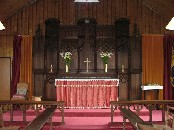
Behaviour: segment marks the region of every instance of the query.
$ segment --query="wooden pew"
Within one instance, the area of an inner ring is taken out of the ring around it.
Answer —
[[[119,109],[121,112],[123,116],[123,129],[125,130],[126,119],[128,119],[131,124],[132,125],[134,129],[139,130],[138,126],[136,125],[140,124],[152,126],[152,124],[148,122],[144,122],[141,118],[129,109],[120,107]]]
[[[24,130],[40,130],[49,119],[51,119],[52,115],[53,115],[55,110],[56,110],[57,106],[52,107],[48,108],[45,110],[31,122],[28,124]],[[51,122],[51,126],[49,127],[52,127],[52,120]]]

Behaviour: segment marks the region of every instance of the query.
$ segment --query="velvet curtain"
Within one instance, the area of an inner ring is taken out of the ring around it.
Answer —
[[[11,87],[10,94],[11,98],[16,92],[17,84],[19,82],[20,74],[20,70],[21,54],[21,46],[22,36],[20,35],[15,35],[13,41],[13,53],[12,68],[12,76]]]
[[[163,83],[164,89],[164,93],[163,98],[166,100],[173,100],[174,98],[174,87],[172,87],[171,80],[170,81],[171,75],[171,70],[172,54],[172,47],[174,50],[173,46],[174,42],[174,35],[169,34],[165,34],[163,39],[164,45],[164,85]]]
[[[22,35],[21,51],[21,57],[20,72],[20,82],[25,82],[29,84],[29,97],[31,100],[32,92],[32,36],[26,35]]]
[[[149,83],[153,83],[161,85],[163,85],[163,68],[164,64],[163,51],[163,35],[143,35],[142,40],[142,67],[143,71],[142,76],[142,83],[144,84]],[[152,92],[148,92],[146,96],[146,99],[153,99],[154,97],[154,93]],[[163,99],[163,90],[160,90],[159,97],[157,98],[162,99]]]

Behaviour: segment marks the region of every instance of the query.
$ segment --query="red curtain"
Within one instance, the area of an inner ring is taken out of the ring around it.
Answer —
[[[13,41],[13,54],[12,69],[12,78],[11,85],[10,96],[12,97],[16,92],[17,83],[19,82],[20,76],[20,70],[21,54],[21,46],[22,36],[18,35],[15,35]]]
[[[164,91],[163,98],[166,100],[173,100],[174,98],[174,87],[172,87],[171,81],[170,79],[172,75],[171,74],[171,70],[172,54],[172,47],[174,43],[174,35],[168,34],[164,35],[163,41],[164,43],[164,82],[163,87],[164,85]]]

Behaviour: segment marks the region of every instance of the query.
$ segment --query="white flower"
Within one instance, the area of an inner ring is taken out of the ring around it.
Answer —
[[[110,59],[112,54],[113,56],[113,54],[109,52],[101,52],[100,55],[102,60],[104,64],[107,64],[109,61],[109,57]]]
[[[65,62],[66,65],[69,65],[71,62],[71,54],[72,56],[71,52],[66,52],[64,53],[60,53],[60,54],[63,58]]]

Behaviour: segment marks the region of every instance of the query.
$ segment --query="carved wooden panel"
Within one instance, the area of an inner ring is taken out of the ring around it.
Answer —
[[[132,73],[131,76],[131,86],[130,91],[131,91],[130,95],[130,99],[133,100],[141,99],[142,95],[141,86],[142,85],[141,82],[141,77],[142,79],[141,74],[137,73]]]
[[[43,81],[45,81],[44,86],[45,84],[44,89],[44,100],[54,100],[52,101],[56,100],[56,94],[55,79],[57,78],[57,74],[52,72],[50,72],[46,74],[46,79]]]
[[[129,20],[124,18],[117,20],[116,25],[97,25],[97,21],[94,19],[89,19],[87,18],[79,20],[78,25],[70,25],[66,26],[64,25],[60,25],[59,30],[56,30],[57,38],[55,39],[51,37],[47,36],[44,39],[44,53],[42,47],[38,48],[38,44],[34,45],[34,50],[36,50],[34,54],[34,71],[38,79],[43,79],[44,81],[44,89],[39,87],[43,82],[43,81],[37,81],[35,77],[35,81],[35,88],[36,94],[43,92],[44,100],[56,100],[56,94],[52,95],[51,96],[51,92],[55,91],[54,84],[54,78],[58,77],[62,77],[76,78],[81,77],[88,78],[92,77],[101,78],[120,78],[119,95],[119,100],[125,100],[140,99],[141,71],[142,71],[141,64],[142,66],[141,51],[141,36],[137,30],[137,28],[135,25],[133,30],[129,31]],[[65,71],[65,64],[63,59],[60,54],[62,52],[66,52],[68,51],[72,53],[72,61],[69,67],[69,71],[67,74]],[[113,54],[109,60],[107,73],[104,72],[104,65],[101,59],[100,54],[102,52],[112,52]],[[87,65],[84,61],[88,58],[90,60],[89,67],[89,72],[86,72]],[[134,95],[135,90],[139,94]],[[51,67],[52,65],[52,72],[50,73]],[[125,27],[119,27],[123,25]]]
[[[35,72],[34,71],[33,78],[33,86],[34,84],[33,88],[34,96],[40,96],[44,97],[44,93],[45,95],[44,90],[44,84],[45,76],[44,75],[41,71],[37,73]]]

